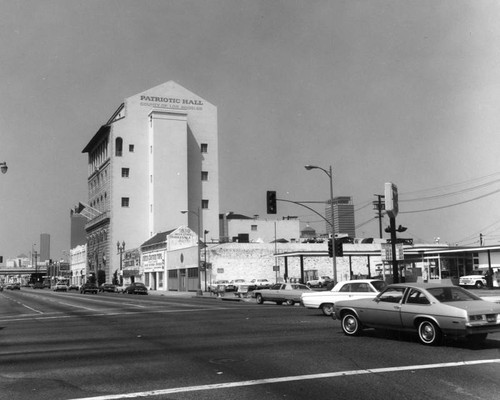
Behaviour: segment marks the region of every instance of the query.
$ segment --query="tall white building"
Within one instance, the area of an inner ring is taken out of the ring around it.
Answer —
[[[88,154],[88,200],[79,204],[75,211],[86,217],[87,256],[88,274],[96,274],[109,283],[120,267],[120,257],[116,244],[125,242],[126,249],[136,248],[159,232],[163,232],[184,225],[203,236],[203,230],[209,230],[214,237],[219,237],[219,189],[217,108],[209,102],[174,82],[170,81],[127,98],[109,120],[102,126],[81,152]],[[197,264],[186,267],[197,269]]]

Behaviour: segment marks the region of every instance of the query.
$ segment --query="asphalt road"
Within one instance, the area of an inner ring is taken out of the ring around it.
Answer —
[[[413,336],[367,331],[362,337],[349,338],[342,333],[339,322],[323,316],[321,312],[296,306],[258,305],[252,302],[238,302],[170,296],[139,296],[116,294],[82,295],[24,288],[20,291],[4,291],[0,293],[0,399],[106,399],[133,398],[164,399],[317,399],[480,399],[497,400],[500,392],[500,334],[490,335],[485,344],[475,349],[464,341],[448,340],[442,347],[425,347]]]

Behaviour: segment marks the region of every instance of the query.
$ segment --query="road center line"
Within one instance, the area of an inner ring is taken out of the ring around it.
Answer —
[[[107,395],[74,399],[72,400],[107,400],[165,395],[170,394],[231,388],[269,384],[306,380],[319,379],[368,374],[377,374],[413,370],[417,370],[458,367],[492,363],[500,363],[500,359],[491,359],[489,360],[482,360],[464,361],[443,363],[392,367],[335,372],[274,378],[225,383],[183,387],[133,393],[112,395]]]

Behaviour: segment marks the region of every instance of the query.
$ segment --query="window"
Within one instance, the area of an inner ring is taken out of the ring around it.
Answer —
[[[127,197],[122,197],[121,200],[121,206],[124,207],[129,207],[129,198]]]
[[[404,290],[404,288],[389,288],[382,292],[379,296],[379,300],[382,302],[399,303],[401,300],[403,296]]]
[[[202,200],[202,209],[208,209],[209,207],[209,200]]]
[[[122,168],[121,173],[123,178],[128,178],[129,176],[129,168]]]
[[[201,143],[200,147],[201,149],[201,153],[207,153],[208,151],[208,144],[204,143]]]
[[[135,149],[133,144],[130,144],[129,147],[129,152],[134,152],[134,148]]]
[[[251,230],[253,231],[257,231],[257,225],[251,225]]]
[[[117,157],[121,157],[122,156],[123,146],[123,140],[121,137],[117,137],[115,141],[115,154]]]
[[[407,304],[430,304],[429,300],[426,297],[423,293],[418,290],[414,289],[411,289],[411,291],[407,299]]]
[[[208,181],[208,171],[201,171],[201,180],[204,181]]]

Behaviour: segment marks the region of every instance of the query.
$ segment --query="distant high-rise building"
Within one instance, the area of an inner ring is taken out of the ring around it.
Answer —
[[[43,232],[40,236],[40,256],[39,261],[43,262],[49,260],[50,258],[50,234],[44,233]]]
[[[70,224],[71,228],[70,235],[70,249],[74,249],[78,246],[82,246],[86,244],[86,238],[85,225],[87,221],[87,218],[79,213],[79,206],[76,206],[75,209],[71,210],[70,215]]]
[[[352,202],[352,197],[346,196],[333,197],[333,204],[334,222],[335,234],[346,234],[350,237],[356,237],[355,229],[354,206]],[[331,222],[331,212],[332,208],[328,202],[325,213],[327,220]],[[331,226],[328,221],[326,224],[326,232],[331,235],[332,232]]]

